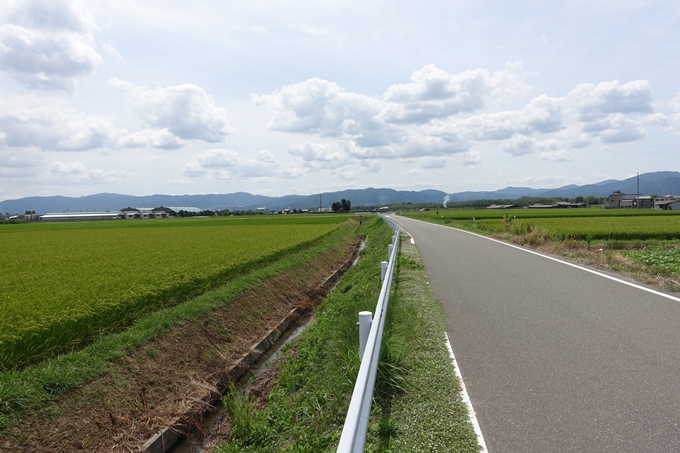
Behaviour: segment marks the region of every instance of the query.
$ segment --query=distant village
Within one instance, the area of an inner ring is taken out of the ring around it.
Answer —
[[[268,209],[264,207],[245,211],[231,211],[227,209],[215,210],[206,210],[190,206],[129,207],[116,211],[94,212],[69,212],[38,214],[34,211],[27,211],[23,214],[16,214],[12,215],[0,213],[0,221],[61,221],[159,219],[204,216],[225,216],[259,214],[327,213],[340,212],[350,212],[351,205],[348,199],[341,202],[335,202],[329,207],[322,207],[311,209]],[[524,203],[508,204],[493,204],[486,206],[486,209],[504,210],[511,209],[558,209],[587,208],[594,204],[598,204],[606,209],[647,209],[680,211],[680,196],[667,194],[663,196],[631,194],[627,194],[616,191],[603,200],[592,197],[577,197],[574,202],[566,201],[558,201],[551,203],[536,203],[528,205]],[[363,209],[362,211],[374,211],[383,212],[390,211],[390,207],[384,206],[373,209]],[[420,210],[429,210],[427,207]]]
[[[654,196],[650,195],[644,196],[637,194],[626,194],[616,191],[607,197],[607,204],[602,207],[608,209],[643,209],[666,210],[673,210],[680,211],[680,196],[669,195],[661,196]],[[561,202],[545,204],[535,204],[524,206],[513,204],[493,204],[487,207],[487,209],[549,209],[572,208],[585,208],[590,207],[590,203],[581,201],[573,202]]]
[[[68,221],[91,220],[123,220],[146,219],[159,219],[193,217],[229,216],[265,214],[296,214],[319,213],[348,213],[351,209],[351,201],[343,198],[341,202],[333,202],[330,208],[320,207],[316,209],[306,209],[288,208],[277,210],[263,207],[245,211],[239,210],[230,211],[229,209],[207,210],[189,206],[163,206],[155,208],[147,207],[127,207],[119,211],[87,212],[69,212],[38,214],[34,211],[27,211],[23,214],[17,214],[13,215],[0,213],[0,221]],[[385,210],[390,208],[381,208],[378,210]]]

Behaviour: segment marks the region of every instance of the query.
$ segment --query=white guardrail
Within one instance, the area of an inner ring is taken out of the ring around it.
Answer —
[[[375,382],[385,320],[391,287],[393,272],[398,251],[398,245],[400,229],[395,222],[384,216],[379,214],[394,230],[392,241],[388,248],[389,256],[389,262],[383,262],[381,272],[383,280],[382,287],[375,311],[375,318],[371,321],[369,312],[360,312],[360,352],[361,364],[337,451],[339,453],[362,453],[364,449]],[[370,325],[370,330],[366,338],[366,332]]]

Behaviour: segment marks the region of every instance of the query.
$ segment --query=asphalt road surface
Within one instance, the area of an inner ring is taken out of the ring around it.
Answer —
[[[448,335],[490,453],[522,452],[680,452],[680,303],[543,257],[461,231],[397,216],[391,217],[416,239],[434,295],[442,302],[447,315]]]

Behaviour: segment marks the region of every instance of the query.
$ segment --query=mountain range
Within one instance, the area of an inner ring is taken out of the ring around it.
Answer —
[[[536,197],[557,197],[572,198],[583,196],[605,197],[618,190],[624,193],[636,193],[637,181],[635,176],[624,180],[608,180],[586,185],[569,185],[553,189],[536,189],[525,187],[508,187],[494,191],[462,192],[449,194],[436,190],[410,191],[399,191],[387,188],[376,188],[356,189],[310,195],[289,195],[278,197],[272,197],[241,192],[225,194],[185,195],[160,195],[138,196],[104,193],[79,197],[50,196],[44,197],[28,197],[0,202],[0,213],[23,213],[27,211],[34,211],[39,214],[50,212],[114,211],[129,207],[188,206],[214,210],[224,209],[235,210],[245,210],[263,207],[270,209],[330,207],[332,202],[339,201],[343,198],[350,200],[353,206],[379,206],[402,203],[441,203],[448,197],[448,201],[459,201],[489,199],[517,199],[525,196]],[[639,175],[641,195],[656,194],[680,194],[680,171],[661,171]]]

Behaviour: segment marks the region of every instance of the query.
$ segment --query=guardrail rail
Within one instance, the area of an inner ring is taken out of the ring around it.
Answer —
[[[400,229],[397,223],[382,215],[378,214],[394,231],[392,242],[388,247],[389,259],[387,263],[383,262],[382,267],[383,283],[375,311],[375,316],[370,323],[370,330],[366,340],[361,340],[360,354],[361,364],[345,421],[337,453],[362,453],[364,449],[379,357],[392,280],[398,250]],[[368,312],[362,312],[365,316]]]

